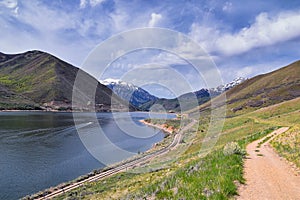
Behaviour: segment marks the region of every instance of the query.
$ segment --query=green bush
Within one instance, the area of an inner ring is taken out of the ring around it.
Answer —
[[[231,143],[227,143],[224,147],[223,151],[224,155],[230,155],[235,154],[244,156],[246,155],[246,151],[240,147],[238,143],[236,142],[229,142]]]

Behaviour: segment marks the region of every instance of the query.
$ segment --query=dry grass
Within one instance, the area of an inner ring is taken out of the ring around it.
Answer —
[[[286,132],[278,136],[271,141],[272,146],[273,146],[280,155],[284,157],[288,160],[294,163],[299,169],[300,167],[300,128],[299,126],[295,126]]]

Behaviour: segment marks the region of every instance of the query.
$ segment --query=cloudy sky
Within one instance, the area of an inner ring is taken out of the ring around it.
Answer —
[[[225,83],[239,76],[250,77],[276,69],[300,59],[300,1],[296,0],[283,1],[279,0],[270,0],[266,1],[256,0],[249,1],[231,0],[188,0],[184,1],[174,0],[157,1],[147,0],[135,0],[131,1],[115,0],[54,0],[50,1],[44,0],[0,0],[0,52],[7,53],[18,53],[30,50],[36,49],[48,52],[76,66],[80,67],[91,51],[99,44],[112,36],[132,29],[148,27],[157,27],[170,29],[184,34],[196,42],[209,54],[220,71]],[[193,71],[189,70],[184,70],[187,65],[184,61],[172,54],[160,51],[148,50],[143,50],[135,52],[124,55],[113,63],[111,69],[103,78],[119,78],[120,71],[144,65],[149,68],[149,63],[155,63],[155,68],[159,65],[170,66],[180,68],[182,73],[192,80]],[[152,88],[154,94],[164,96],[162,92]],[[202,83],[193,85],[193,89],[198,89],[202,87]]]

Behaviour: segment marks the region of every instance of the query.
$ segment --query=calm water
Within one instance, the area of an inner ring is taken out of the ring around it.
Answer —
[[[34,112],[0,112],[0,199],[16,199],[58,184],[64,182],[69,181],[93,170],[104,166],[88,152],[82,143],[75,127],[72,113],[56,113]],[[145,113],[131,113],[129,117],[121,113],[114,116],[109,113],[98,113],[96,117],[105,135],[117,146],[121,149],[135,153],[148,150],[155,143],[163,139],[163,133],[152,128],[145,127],[138,120],[150,117]],[[92,114],[82,113],[78,120],[77,128],[81,126],[84,130],[85,138],[99,132],[98,123],[92,123]],[[130,133],[139,134],[145,134],[145,138],[138,138],[128,133],[128,129]],[[125,127],[131,119],[136,126]],[[106,147],[106,154],[114,155],[114,152],[109,152]],[[141,133],[139,127],[144,127]],[[100,142],[101,145],[104,149],[104,144]],[[163,116],[156,115],[159,118]],[[120,125],[123,127],[121,131]],[[152,118],[156,116],[151,115]],[[174,117],[169,115],[168,117]]]

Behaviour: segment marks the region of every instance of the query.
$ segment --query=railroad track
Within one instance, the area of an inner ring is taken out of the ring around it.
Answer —
[[[160,156],[175,148],[180,142],[183,136],[183,133],[187,130],[191,128],[198,121],[194,120],[193,121],[183,128],[180,132],[176,133],[172,142],[167,146],[161,149],[151,153],[147,154],[144,156],[128,162],[122,165],[112,168],[83,180],[64,187],[60,189],[54,191],[49,194],[42,197],[34,198],[32,199],[40,200],[51,199],[55,197],[77,188],[88,182],[92,182],[111,176],[131,168],[137,167],[139,165],[155,157]]]

